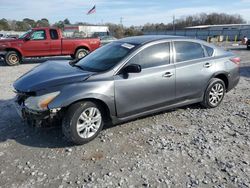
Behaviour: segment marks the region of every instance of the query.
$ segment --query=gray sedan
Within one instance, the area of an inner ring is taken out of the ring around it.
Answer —
[[[127,38],[105,45],[77,62],[66,64],[62,62],[50,62],[42,64],[20,78],[13,84],[17,94],[16,103],[21,115],[29,124],[40,126],[46,126],[55,121],[61,122],[63,132],[69,140],[77,144],[84,144],[95,138],[105,125],[126,121],[165,110],[195,103],[200,103],[207,108],[217,107],[222,101],[226,93],[236,86],[239,81],[239,67],[240,59],[231,53],[202,41],[174,36],[140,36]]]

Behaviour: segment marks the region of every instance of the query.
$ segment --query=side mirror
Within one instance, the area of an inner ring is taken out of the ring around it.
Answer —
[[[25,41],[29,41],[31,39],[29,37],[25,37],[24,40]]]
[[[132,64],[127,66],[121,71],[124,73],[137,73],[141,72],[141,66],[137,64]]]

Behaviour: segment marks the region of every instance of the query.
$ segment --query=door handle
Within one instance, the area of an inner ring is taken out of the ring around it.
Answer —
[[[162,76],[168,78],[173,76],[174,74],[170,72],[167,72]]]
[[[206,68],[208,68],[212,66],[212,64],[210,63],[205,63],[204,66]]]

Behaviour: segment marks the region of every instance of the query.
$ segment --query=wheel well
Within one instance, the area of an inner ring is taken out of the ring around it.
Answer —
[[[224,74],[218,74],[220,75],[216,75],[215,78],[221,79],[224,83],[227,91],[228,87],[229,82],[228,84],[228,79],[226,75]]]
[[[103,110],[105,114],[106,119],[105,117],[104,121],[109,122],[111,121],[111,116],[109,108],[106,103],[99,99],[91,98],[86,98],[86,99],[75,101],[75,102],[69,105],[70,106],[73,104],[78,103],[76,102],[81,102],[88,101],[92,102],[100,106],[101,106],[101,107]]]
[[[77,47],[74,53],[75,55],[76,53],[79,49],[84,49],[88,51],[89,51],[89,48],[85,46],[81,46]]]
[[[13,51],[17,52],[20,57],[22,57],[22,56],[21,52],[16,49],[11,48],[7,48],[6,50],[7,52],[12,51]]]

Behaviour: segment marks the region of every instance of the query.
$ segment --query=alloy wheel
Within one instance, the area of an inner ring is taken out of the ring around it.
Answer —
[[[102,118],[101,113],[98,108],[94,107],[90,107],[83,111],[78,119],[76,129],[77,127],[77,132],[80,137],[85,138],[89,138],[93,136],[97,132],[100,127],[102,122]]]
[[[209,93],[209,101],[213,106],[217,106],[221,101],[223,99],[224,93],[224,88],[222,84],[220,83],[216,83],[211,89]]]

